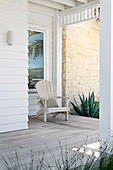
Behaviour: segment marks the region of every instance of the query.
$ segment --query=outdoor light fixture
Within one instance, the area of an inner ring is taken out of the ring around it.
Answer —
[[[8,45],[12,46],[13,44],[13,31],[8,31],[7,39]]]

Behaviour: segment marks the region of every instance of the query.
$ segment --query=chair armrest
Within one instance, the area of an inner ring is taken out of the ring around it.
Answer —
[[[61,96],[57,96],[58,99],[62,98],[63,99],[71,99],[69,97]]]
[[[57,99],[65,99],[66,101],[66,105],[68,108],[69,102],[70,97],[69,99],[69,97],[61,96],[57,96]]]

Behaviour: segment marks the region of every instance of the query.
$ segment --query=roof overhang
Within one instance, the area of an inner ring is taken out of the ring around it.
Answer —
[[[30,2],[35,3],[39,5],[44,6],[51,8],[56,9],[60,11],[64,11],[64,10],[73,8],[79,6],[80,6],[84,4],[86,5],[90,2],[96,1],[94,0],[27,0]]]

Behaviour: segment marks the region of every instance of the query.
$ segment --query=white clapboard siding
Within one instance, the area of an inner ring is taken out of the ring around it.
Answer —
[[[29,12],[37,13],[37,5],[38,7],[38,13],[41,14],[45,15],[46,16],[54,16],[54,9],[44,6],[38,5],[34,3],[29,2]]]
[[[12,84],[27,84],[28,82],[28,77],[26,76],[6,76],[0,75],[0,84],[5,84],[3,83]],[[26,90],[27,90],[27,89],[26,88]]]
[[[19,45],[16,44],[12,46],[5,45],[4,43],[0,43],[0,51],[7,51],[5,52],[10,51],[19,52],[23,53],[27,53],[28,51],[28,50],[27,46],[18,44]],[[27,45],[27,44],[26,43],[26,45]]]
[[[27,27],[27,23],[20,20],[13,19],[9,19],[8,17],[8,19],[6,18],[0,17],[0,20],[2,24],[1,25],[1,26],[5,26],[8,27],[9,26],[15,28],[18,26],[19,29],[26,29]]]
[[[35,89],[35,92],[30,91],[29,93],[29,97],[31,100],[34,99],[38,99],[38,95]]]
[[[18,107],[23,107],[28,106],[28,99],[22,99],[18,100],[20,99],[17,99],[13,100],[0,100],[0,109],[3,108],[12,108],[15,107],[13,108]]]
[[[20,92],[24,91],[25,93],[27,88],[28,90],[28,85],[24,83],[25,84],[0,84],[0,92],[19,92],[22,91]]]
[[[19,44],[24,45],[28,44],[28,39],[25,37],[23,37],[23,41],[22,42],[22,37],[18,36],[14,36],[13,41],[14,44]],[[6,43],[7,39],[7,34],[3,35],[5,34],[0,33],[0,43],[4,43],[2,44]]]
[[[26,120],[25,122],[13,123],[4,125],[0,125],[0,131],[1,133],[5,132],[9,132],[13,130],[14,131],[19,130],[28,129],[28,124]]]
[[[9,99],[11,100],[14,99],[25,99],[23,98],[27,99],[28,97],[28,92],[24,91],[26,92],[21,92],[15,91],[17,92],[0,92],[0,100],[4,100],[7,99],[5,100]]]
[[[1,110],[1,116],[0,114],[1,118],[3,116],[9,116],[12,115],[10,116],[19,115],[26,114],[27,113],[28,115],[28,107],[24,106],[26,107],[22,106],[24,107],[20,107],[6,108],[0,108]]]
[[[29,111],[36,110],[36,113],[38,111],[39,107],[38,105],[33,105],[35,104],[31,105],[30,104]]]
[[[26,14],[23,18],[23,13],[18,12],[18,14],[17,12],[15,16],[14,13],[14,12],[10,10],[11,11],[7,11],[6,9],[0,9],[1,13],[0,14],[0,18],[4,17],[4,13],[6,15],[8,19],[13,19],[17,20],[20,19],[21,16],[21,21],[26,22],[27,17]]]
[[[39,14],[34,14],[34,13],[31,15],[29,15],[29,20],[30,24],[32,21],[32,24],[35,24],[37,20],[38,22],[38,24],[44,26],[48,26],[49,27],[51,17],[47,16],[45,16],[41,14],[37,13]],[[43,22],[42,23],[42,21],[43,21]]]
[[[25,61],[18,60],[20,61],[15,60],[1,59],[0,60],[0,67],[12,67],[10,68],[14,67],[18,68],[16,67],[24,68],[28,68],[28,61],[27,60]]]
[[[0,117],[0,125],[8,124],[17,123],[21,122],[19,123],[23,122],[23,120],[27,122],[28,121],[28,117],[25,113],[25,115],[17,115],[9,116],[8,115],[6,120],[6,117]],[[18,116],[19,116],[19,120],[18,117]],[[16,122],[15,121],[16,119]]]
[[[20,68],[22,69],[18,68],[7,68],[7,69],[3,67],[1,67],[0,70],[0,75],[17,75],[21,76],[19,75],[23,76],[23,75],[27,76],[28,74],[28,69],[26,68]]]
[[[37,105],[38,102],[37,99],[31,99],[30,97],[29,102],[29,106],[32,105]]]
[[[13,35],[14,37],[17,36],[24,38],[26,38],[28,36],[28,32],[25,31],[27,30],[20,29],[17,27],[18,28],[13,28],[9,26],[8,29],[13,31]],[[5,27],[0,25],[0,34],[8,35],[7,34],[7,27]],[[18,31],[18,35],[17,33]]]
[[[0,9],[4,9],[9,11],[13,11],[13,12],[16,16],[16,13],[20,13],[24,15],[26,15],[27,18],[28,7],[27,9],[28,6],[26,2],[26,0],[24,1],[22,5],[20,5],[16,2],[19,2],[16,0],[16,1],[11,3],[11,0],[9,3],[8,0],[5,1],[3,0],[1,1],[0,2]],[[20,20],[22,18],[20,14]],[[8,17],[6,16],[5,16],[6,18]]]
[[[39,107],[38,110],[30,110],[29,112],[29,116],[32,116],[37,114],[39,110]]]
[[[17,61],[15,60],[22,60],[20,61],[26,60],[24,61],[28,60],[28,56],[27,53],[23,53],[13,52],[9,52],[9,50],[6,54],[6,51],[0,51],[0,59],[8,59],[12,61],[13,60]]]
[[[29,116],[33,115],[37,115],[36,114],[39,110],[40,108],[37,103],[38,103],[38,96],[37,92],[35,93],[31,93],[30,91],[29,96]]]
[[[2,0],[0,1],[6,4],[9,4],[11,2],[13,3],[9,5],[16,5],[18,8],[20,4],[21,6],[20,7],[24,6],[24,5],[28,5],[27,1],[26,0],[24,4],[23,4],[23,0],[16,1],[14,0],[8,0],[6,1]]]
[[[28,30],[28,1],[26,0],[0,0],[0,133],[2,132],[6,132],[15,130],[26,129],[28,128],[28,74]],[[7,42],[7,37],[8,31],[13,31],[13,45],[9,46]]]

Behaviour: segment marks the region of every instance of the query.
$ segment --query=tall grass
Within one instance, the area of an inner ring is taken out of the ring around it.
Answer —
[[[57,151],[57,153],[51,149],[48,148],[48,154],[43,152],[42,153],[38,153],[37,156],[31,151],[30,158],[29,156],[29,161],[26,161],[22,158],[24,157],[19,156],[17,151],[16,150],[14,155],[9,155],[11,154],[4,156],[2,155],[0,159],[0,165],[2,165],[0,168],[0,170],[113,170],[113,147],[112,143],[105,142],[103,146],[103,147],[100,148],[100,156],[97,158],[94,154],[94,153],[91,155],[86,155],[84,151],[84,153],[80,153],[79,151],[80,149],[75,150],[77,151],[72,151],[72,150],[67,148],[67,146],[63,147],[62,146],[60,142],[59,143],[59,148]],[[27,159],[27,154],[26,157]]]

